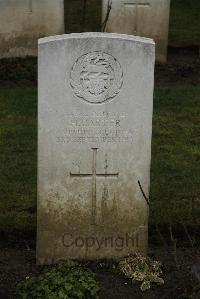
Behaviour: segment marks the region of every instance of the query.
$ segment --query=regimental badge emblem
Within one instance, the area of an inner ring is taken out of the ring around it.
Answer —
[[[123,73],[122,68],[119,62],[112,56],[103,52],[96,51],[84,55],[79,58],[74,64],[71,71],[71,75],[70,82],[76,96],[90,103],[94,104],[98,104],[103,103],[115,97],[119,93],[122,86],[123,80]]]

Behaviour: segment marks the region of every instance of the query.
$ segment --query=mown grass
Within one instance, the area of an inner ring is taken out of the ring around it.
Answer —
[[[170,20],[169,35],[169,46],[200,46],[200,0],[171,0]],[[101,25],[101,0],[86,0],[86,8],[85,21],[83,21],[83,0],[65,0],[65,21],[66,33],[77,32],[90,31],[100,31]]]
[[[174,46],[200,46],[200,0],[171,0],[171,6],[169,36],[169,45]]]
[[[92,32],[101,31],[101,0],[87,0],[86,2],[85,13],[85,18],[83,13],[84,5],[84,1],[82,0],[65,0],[65,29],[66,33],[79,32]]]
[[[36,160],[37,135],[36,116],[36,89],[26,89],[15,88],[11,89],[0,89],[0,120],[1,124],[0,129],[0,159],[1,163],[0,172],[0,226],[1,230],[24,229],[28,230],[35,227],[36,219],[36,169],[37,165]]]
[[[161,88],[156,91],[154,106],[152,149],[151,193],[152,204],[151,215],[151,222],[168,223],[181,223],[198,224],[200,213],[200,126],[200,107],[199,103],[200,95],[200,87],[185,86],[175,87]]]
[[[153,124],[152,167],[151,176],[151,208],[150,223],[178,223],[182,222],[194,225],[197,224],[200,218],[200,192],[199,188],[200,182],[200,131],[199,133],[200,111],[199,101],[200,95],[200,87],[189,86],[183,87],[178,87],[158,88],[155,93],[154,115]],[[36,186],[37,162],[36,158],[37,138],[37,101],[36,88],[29,89],[16,88],[10,89],[0,88],[0,119],[1,123],[0,132],[0,159],[1,163],[0,172],[0,231],[21,230],[27,231],[35,229],[36,223]]]

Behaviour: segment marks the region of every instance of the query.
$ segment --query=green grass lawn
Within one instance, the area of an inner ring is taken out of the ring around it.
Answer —
[[[192,86],[181,86],[179,87],[167,87],[156,90],[154,104],[153,130],[152,147],[152,160],[151,183],[151,197],[152,201],[151,218],[152,222],[166,223],[170,222],[175,223],[181,223],[198,224],[200,213],[200,127],[200,107],[199,103],[200,95],[200,86],[196,87]]]
[[[169,31],[169,46],[193,46],[200,45],[200,0],[171,0],[170,26]],[[73,32],[92,31],[100,31],[101,25],[101,0],[86,0],[86,11],[85,20],[83,23],[83,0],[65,0],[65,25],[67,33]]]
[[[169,45],[174,46],[196,46],[196,45],[200,46],[200,0],[171,0],[171,9],[170,20],[169,41]]]
[[[65,25],[66,33],[87,31],[90,32],[101,31],[101,0],[87,0],[86,2],[85,17],[83,22],[83,5],[84,1],[82,0],[65,0]]]
[[[35,227],[36,219],[36,169],[37,165],[36,160],[37,136],[36,115],[36,89],[0,89],[0,120],[1,124],[0,131],[0,159],[1,163],[0,172],[0,226],[1,230],[18,229],[24,229],[28,230]]]
[[[197,224],[200,218],[200,192],[199,188],[200,182],[200,136],[199,132],[200,110],[199,104],[200,92],[200,87],[188,86],[184,87],[167,87],[157,89],[155,93],[155,102],[153,128],[152,165],[151,178],[151,211],[150,222],[167,223],[171,222],[173,223],[182,222],[190,224]],[[37,93],[36,89],[14,88],[10,89],[0,88],[0,117],[1,123],[0,132],[1,136],[0,141],[0,159],[1,163],[0,172],[0,180],[1,184],[0,197],[0,230],[6,231],[13,230],[30,230],[35,229],[36,221],[36,170],[37,160],[36,156],[37,140],[37,122],[36,118],[37,112]]]

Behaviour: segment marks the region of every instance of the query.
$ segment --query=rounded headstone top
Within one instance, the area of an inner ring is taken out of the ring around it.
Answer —
[[[141,43],[150,44],[155,45],[155,43],[153,40],[153,39],[142,37],[124,34],[112,33],[91,32],[86,32],[88,33],[77,33],[67,34],[52,36],[41,38],[38,41],[38,45],[43,44],[51,42],[55,42],[64,40],[73,39],[86,39],[90,38],[107,39],[115,39],[129,41]]]

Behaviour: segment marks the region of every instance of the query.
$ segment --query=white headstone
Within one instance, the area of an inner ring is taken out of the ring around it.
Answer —
[[[149,190],[153,99],[155,46],[153,41],[149,39],[117,34],[95,33],[84,33],[45,38],[39,40],[39,96],[38,189],[38,219],[37,260],[39,264],[56,262],[60,259],[75,258],[95,259],[100,258],[116,258],[135,251],[146,253],[147,245],[148,206],[138,184],[138,180],[147,196]]]
[[[64,0],[0,0],[0,58],[7,57],[22,57],[28,55],[34,56],[37,55],[37,42],[38,38],[51,35],[55,35],[64,33]]]
[[[103,0],[102,9],[102,20],[105,21],[108,9],[108,3],[111,3],[111,8],[107,24],[105,30],[106,32],[110,32],[123,33],[153,38],[156,44],[156,60],[159,62],[166,62],[167,56],[168,39],[169,21],[170,4],[170,0],[107,0]]]

